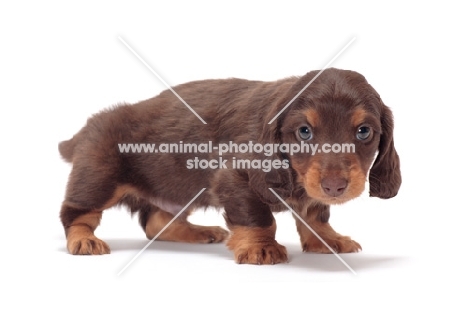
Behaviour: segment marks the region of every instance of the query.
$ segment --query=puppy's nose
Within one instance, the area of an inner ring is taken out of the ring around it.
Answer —
[[[330,196],[335,197],[337,197],[343,194],[347,187],[348,183],[346,179],[339,177],[326,177],[322,179],[321,186],[325,193]]]

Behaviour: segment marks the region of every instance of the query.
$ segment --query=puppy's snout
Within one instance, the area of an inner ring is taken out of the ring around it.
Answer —
[[[335,176],[327,176],[329,177],[324,177],[321,182],[321,186],[324,192],[328,195],[334,197],[338,197],[344,193],[348,185],[348,183],[346,179],[341,177]]]

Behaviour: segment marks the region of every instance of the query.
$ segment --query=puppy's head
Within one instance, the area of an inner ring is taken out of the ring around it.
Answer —
[[[370,195],[382,198],[389,198],[397,195],[401,182],[399,160],[393,141],[393,118],[390,110],[382,102],[378,94],[367,82],[363,76],[355,72],[333,69],[327,69],[270,125],[274,127],[273,136],[278,140],[289,145],[296,144],[309,147],[302,147],[300,152],[286,154],[293,170],[296,183],[303,187],[309,196],[326,204],[340,204],[357,197],[363,192],[367,176],[369,175]],[[318,72],[314,71],[300,78],[290,90],[286,98],[294,98],[302,89]]]

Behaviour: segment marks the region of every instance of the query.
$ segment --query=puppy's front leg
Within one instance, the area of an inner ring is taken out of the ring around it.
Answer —
[[[248,181],[236,173],[230,172],[232,174],[226,174],[220,181],[215,188],[218,199],[225,209],[225,218],[228,227],[232,232],[227,242],[227,247],[234,252],[236,262],[240,264],[274,264],[287,262],[288,258],[286,248],[278,243],[275,239],[276,225],[274,218],[269,206],[259,200],[256,194],[249,188]]]
[[[300,217],[307,223],[334,252],[339,253],[346,253],[357,252],[361,250],[361,246],[349,237],[341,235],[334,230],[328,222],[330,213],[329,211],[330,207],[328,205],[316,204],[306,208]],[[296,223],[302,246],[304,252],[327,253],[331,253],[330,249],[306,226],[295,216]]]
[[[236,262],[240,264],[274,264],[287,262],[288,258],[286,248],[275,240],[276,225],[274,221],[269,227],[261,227],[228,225],[232,232],[232,234],[227,243],[228,248],[234,252]]]

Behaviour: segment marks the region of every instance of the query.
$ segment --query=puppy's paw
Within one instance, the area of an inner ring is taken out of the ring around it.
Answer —
[[[68,239],[67,247],[69,252],[74,255],[96,255],[109,254],[110,250],[109,246],[103,241],[99,239],[94,236],[87,236],[89,237],[73,238]]]
[[[248,243],[242,244],[236,249],[234,249],[234,253],[236,262],[240,264],[258,264],[256,265],[271,264],[284,263],[288,261],[288,257],[287,253],[286,248],[275,241],[265,243]]]
[[[196,243],[218,243],[222,242],[229,236],[229,232],[222,228],[218,226],[205,226],[191,225],[191,236],[187,238],[190,240],[187,242]]]
[[[229,232],[222,228],[217,226],[205,226],[195,225],[185,221],[178,222],[175,222],[164,231],[159,233],[162,229],[155,226],[146,226],[146,234],[148,239],[153,239],[154,236],[158,235],[157,241],[169,241],[189,243],[219,243],[224,241],[229,236]]]
[[[332,239],[328,238],[323,240],[337,253],[349,253],[358,252],[362,250],[360,244],[353,240],[349,237],[345,236],[337,236]],[[302,243],[303,251],[306,252],[322,253],[327,254],[332,253],[329,248],[325,245],[318,239],[314,238],[309,240]]]
[[[226,244],[227,247],[234,252],[235,261],[240,264],[258,264],[256,265],[271,264],[284,263],[288,261],[288,257],[286,248],[278,243],[275,239],[276,224],[274,221],[271,226],[267,227],[231,226],[232,234]]]

